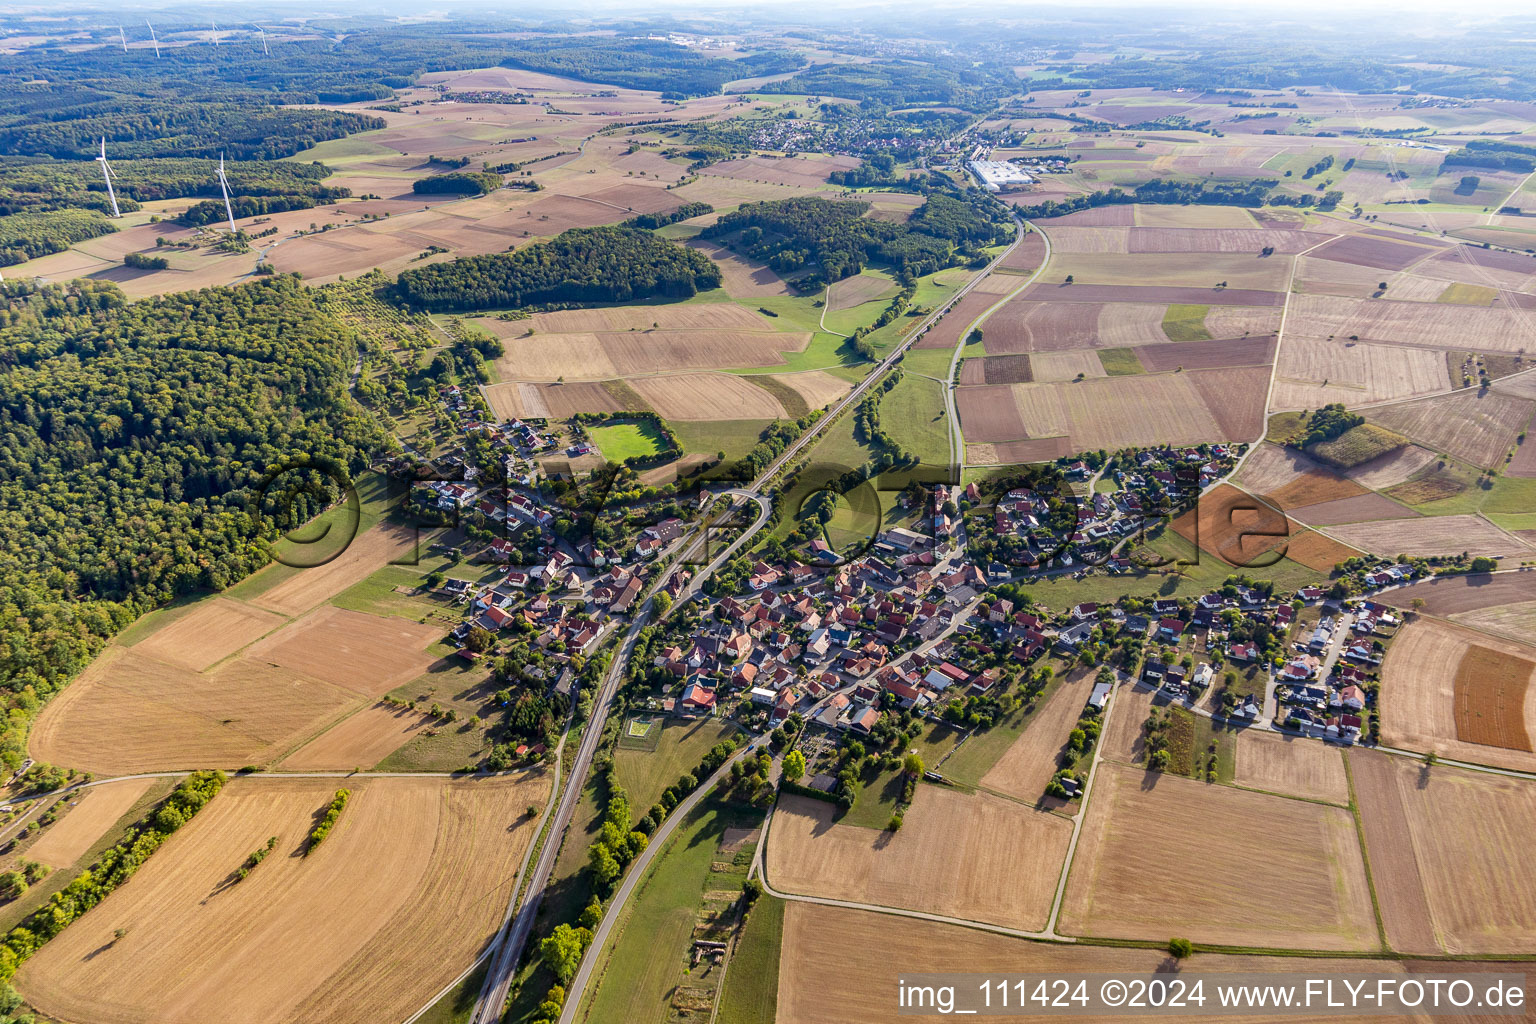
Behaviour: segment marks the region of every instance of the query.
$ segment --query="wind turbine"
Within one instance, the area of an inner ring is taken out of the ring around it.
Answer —
[[[105,148],[105,140],[103,135],[100,146],[100,154],[96,159],[101,164],[107,189],[112,206],[114,219],[121,217],[113,186],[113,174],[108,163]]]
[[[146,25],[149,29],[152,39],[152,41],[156,54],[158,60],[161,56],[157,38],[155,35],[152,25],[146,20]]]
[[[128,48],[126,42],[126,38],[122,27],[119,25],[119,32],[121,45],[124,53],[128,53]]]
[[[220,183],[231,235],[237,233],[233,217],[224,165],[224,156],[221,151],[220,162],[217,173]]]
[[[210,22],[212,29],[214,46],[218,47],[220,45],[216,23],[212,21]]]
[[[264,31],[260,26],[256,26],[262,40],[264,55],[266,56],[270,56],[270,52],[268,48],[266,35]]]

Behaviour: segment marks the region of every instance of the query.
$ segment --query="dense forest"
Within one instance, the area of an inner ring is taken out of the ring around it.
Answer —
[[[59,210],[55,211],[32,211],[0,217],[0,266],[10,266],[40,256],[63,251],[75,243],[111,233],[116,230],[111,221],[101,213],[91,210]]]
[[[469,257],[402,271],[396,289],[404,303],[432,311],[461,310],[552,304],[628,302],[655,297],[684,298],[721,284],[720,269],[705,255],[642,230],[622,226],[574,229],[511,253]]]
[[[111,207],[100,168],[97,162],[28,157],[0,158],[0,215],[31,209],[81,208],[109,212]],[[122,213],[136,211],[141,202],[188,197],[214,198],[220,196],[216,160],[196,159],[112,160],[114,188]],[[232,192],[248,196],[309,195],[318,198],[342,198],[351,194],[348,189],[322,184],[334,172],[319,162],[229,161],[225,170]]]
[[[319,510],[320,501],[301,502],[290,518],[256,516],[258,491],[270,468],[310,459],[358,472],[384,441],[376,426],[352,405],[346,390],[356,351],[352,332],[317,308],[313,293],[288,276],[259,283],[166,296],[129,305],[115,285],[85,281],[39,289],[8,281],[0,292],[0,600],[0,695],[9,710],[0,738],[0,762],[20,764],[30,715],[93,657],[107,638],[139,614],[176,596],[228,585],[269,561],[269,542]]]
[[[916,104],[938,104],[979,111],[991,106],[1002,97],[1019,89],[1017,78],[1008,68],[976,68],[970,60],[925,64],[890,62],[817,64],[787,79],[758,86],[759,91],[769,93],[832,96],[870,102],[892,108]]]
[[[935,192],[903,225],[864,217],[870,203],[813,198],[799,198],[746,204],[701,231],[701,237],[723,240],[740,233],[733,247],[785,274],[809,269],[811,273],[796,283],[804,290],[849,277],[873,261],[888,263],[907,278],[929,273],[976,254],[979,247],[1011,237],[1012,226],[1001,208],[979,198],[974,202]]]
[[[502,187],[504,181],[499,173],[457,171],[430,176],[413,182],[413,191],[417,194],[440,194],[477,195],[494,191]]]

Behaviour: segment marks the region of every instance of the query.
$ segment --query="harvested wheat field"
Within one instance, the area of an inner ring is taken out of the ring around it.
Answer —
[[[1071,453],[1072,449],[1068,438],[1060,436],[1056,437],[1014,441],[988,446],[995,464],[1016,464],[1054,461]]]
[[[1346,475],[1366,487],[1379,490],[1394,486],[1407,480],[1437,458],[1433,451],[1416,445],[1412,445],[1399,448],[1346,470]]]
[[[1273,335],[1279,330],[1281,310],[1249,307],[1212,306],[1205,319],[1206,330],[1214,338],[1233,338],[1257,335]]]
[[[846,395],[853,388],[851,383],[826,371],[813,370],[793,373],[770,375],[772,379],[795,391],[809,409],[821,408]]]
[[[1439,619],[1421,617],[1407,624],[1389,649],[1382,667],[1381,717],[1382,743],[1460,760],[1522,770],[1536,770],[1536,755],[1530,751],[1530,736],[1536,733],[1536,702],[1527,694],[1536,668],[1536,648],[1489,635]],[[1496,670],[1491,677],[1479,677],[1480,671]],[[1501,739],[1501,745],[1487,745],[1489,739]],[[1505,746],[1514,742],[1523,742],[1523,747]]]
[[[1524,781],[1440,766],[1429,768],[1418,762],[1370,751],[1352,751],[1349,756],[1363,822],[1367,850],[1375,877],[1392,879],[1394,884],[1377,886],[1389,943],[1399,951],[1502,954],[1528,953],[1536,942],[1536,847],[1528,839],[1536,825],[1536,789]]]
[[[278,766],[282,771],[348,771],[358,768],[371,768],[416,735],[434,726],[435,720],[426,713],[379,703],[356,712],[283,759]],[[448,725],[441,728],[465,728],[459,725]]]
[[[1029,357],[1033,380],[1040,382],[1065,382],[1083,378],[1107,376],[1096,350],[1042,352]]]
[[[1325,467],[1309,468],[1286,483],[1263,493],[1265,498],[1283,510],[1352,498],[1369,492],[1358,484]]]
[[[1287,336],[1331,337],[1389,344],[1397,344],[1444,350],[1464,347],[1467,338],[1478,338],[1481,349],[1512,353],[1533,347],[1533,330],[1518,310],[1488,309],[1440,303],[1399,302],[1323,295],[1299,294],[1293,297],[1287,320]]]
[[[1160,948],[1121,948],[1034,942],[980,930],[853,909],[792,902],[786,905],[777,994],[777,1019],[788,1024],[888,1024],[897,1019],[896,982],[905,974],[924,972],[1033,974],[1046,977],[1083,972],[1169,978],[1240,972],[1306,971],[1321,977],[1358,973],[1394,975],[1404,973],[1397,961],[1201,954],[1175,962]],[[1221,1019],[1232,1024],[1261,1024],[1278,1019],[1271,1015],[1223,1015]],[[1042,1024],[1063,1019],[1059,1009],[1052,1015],[1009,1014],[1008,1020]],[[1312,1024],[1337,1020],[1336,1014],[1287,1015],[1284,1020]],[[1168,1022],[1170,1015],[1115,1015],[1116,1021]],[[1361,1017],[1353,1020],[1398,1024],[1403,1017]],[[1147,937],[1163,941],[1166,929],[1153,929]],[[1508,965],[1504,970],[1522,971],[1524,965]]]
[[[246,658],[228,660],[209,673],[195,673],[146,658],[127,648],[110,647],[41,711],[29,741],[29,752],[38,759],[107,775],[214,766],[231,768],[269,762],[304,737],[313,734],[365,700],[356,691]]]
[[[1499,466],[1519,435],[1530,422],[1536,403],[1491,392],[1480,393],[1470,389],[1459,393],[1374,409],[1366,418],[1408,436],[1424,445],[1484,468]]]
[[[1274,290],[1246,288],[1220,288],[1215,286],[1169,285],[1087,284],[1045,281],[1028,286],[1021,297],[1026,300],[1104,303],[1204,304],[1212,305],[1277,307],[1284,306],[1284,294]]]
[[[1236,746],[1234,780],[1237,785],[1279,794],[1347,806],[1349,801],[1348,782],[1341,753],[1337,747],[1309,739],[1256,730],[1248,730],[1239,734]]]
[[[836,808],[824,801],[796,796],[781,797],[770,828],[765,862],[768,880],[778,890],[927,912],[1036,931],[1046,923],[1073,826],[1065,818],[984,793],[969,795],[938,786],[920,785],[899,833],[832,823]]]
[[[1433,350],[1294,336],[1288,335],[1275,367],[1276,381],[1270,404],[1271,411],[1320,408],[1324,404],[1339,403],[1351,406],[1433,394],[1450,389],[1445,353]]]
[[[1168,374],[1152,376],[1121,376],[1087,380],[1069,387],[1035,384],[1013,386],[1027,438],[1068,434],[1073,448],[1080,450],[1169,443],[1191,443],[1228,437],[1206,407],[1190,374]]]
[[[1460,741],[1527,752],[1533,751],[1526,725],[1525,704],[1536,667],[1536,662],[1482,645],[1475,645],[1467,649],[1457,669],[1453,685],[1456,737]]]
[[[1125,251],[1135,254],[1164,253],[1241,253],[1258,256],[1266,246],[1273,248],[1275,255],[1292,255],[1328,239],[1330,235],[1319,232],[1282,229],[1242,228],[1161,228],[1137,227],[1128,230]]]
[[[1369,891],[1352,816],[1347,810],[1101,763],[1062,906],[1059,928],[1063,933],[1118,938],[1144,938],[1178,933],[1198,942],[1337,950],[1370,949],[1378,940]],[[1288,899],[1269,902],[1261,915],[1221,871],[1203,875],[1155,868],[1194,861],[1218,865],[1262,865],[1272,877],[1284,878]]]
[[[1152,228],[1223,229],[1253,229],[1257,223],[1248,211],[1239,207],[1216,205],[1180,205],[1134,204],[1134,224],[1139,227]]]
[[[1011,300],[988,319],[984,327],[986,352],[990,355],[1002,355],[1098,348],[1165,344],[1169,341],[1161,328],[1167,304],[1151,303],[1042,302],[1016,298]]]
[[[765,265],[756,263],[713,243],[698,239],[691,239],[685,243],[710,257],[721,268],[724,291],[734,299],[746,299],[789,295],[793,293],[787,282],[776,273]]]
[[[1284,555],[1291,560],[1320,572],[1331,572],[1335,566],[1361,554],[1361,552],[1314,530],[1308,530],[1292,535],[1284,544]]]
[[[713,164],[702,171],[703,175],[752,180],[812,189],[825,183],[831,171],[845,171],[857,167],[859,162],[856,157],[836,156],[824,158],[752,156]]]
[[[1225,291],[1283,291],[1290,273],[1289,260],[1257,259],[1255,254],[1208,252],[1188,252],[1137,254],[1103,253],[1053,256],[1048,278],[1074,277],[1075,284],[1061,291],[1068,293],[1080,286],[1110,285],[1116,286],[1129,281],[1147,287],[1163,286],[1212,290],[1218,295]],[[1225,288],[1216,288],[1221,281],[1228,282]]]
[[[1078,669],[1069,673],[1016,739],[981,780],[981,786],[1016,799],[1050,809],[1076,810],[1077,804],[1045,796],[1045,788],[1059,768],[1058,758],[1085,705],[1095,672],[1089,669]]]
[[[96,1024],[273,1024],[402,1020],[426,1002],[480,952],[499,925],[523,851],[536,828],[523,809],[546,799],[549,779],[542,774],[472,780],[378,778],[346,781],[353,794],[329,839],[305,857],[302,852],[316,813],[330,801],[339,784],[333,779],[235,779],[124,886],[38,953],[16,978],[29,1001],[51,1016]],[[233,870],[272,835],[279,839],[273,854],[236,885]],[[128,932],[114,941],[116,927]]]
[[[227,597],[220,596],[199,602],[191,611],[176,618],[133,646],[138,653],[191,671],[202,671],[272,631],[287,621],[285,617]]]
[[[628,383],[658,414],[669,420],[689,421],[784,418],[786,413],[779,401],[767,391],[738,376],[724,373],[684,373],[632,378]]]
[[[1493,557],[1524,556],[1532,553],[1530,547],[1485,519],[1474,515],[1397,518],[1328,526],[1326,532],[1344,542],[1365,551],[1388,558],[1401,554],[1414,556],[1455,555],[1466,552]]]
[[[85,854],[106,831],[132,808],[156,780],[145,778],[119,781],[90,787],[70,796],[76,803],[60,820],[45,829],[41,836],[25,853],[25,858],[56,868],[66,867]]]
[[[1017,274],[1032,271],[1041,265],[1045,255],[1045,243],[1038,232],[1031,231],[1022,237],[1017,244],[997,265],[998,269],[1005,272],[1011,271]]]
[[[836,311],[851,308],[863,303],[886,298],[896,293],[898,287],[889,277],[866,272],[848,277],[834,283],[827,289],[827,310]]]
[[[1034,379],[1029,354],[1008,356],[990,356],[966,359],[961,365],[959,383],[963,385],[1026,383]]]
[[[625,409],[615,396],[599,382],[542,383],[524,382],[509,382],[482,386],[481,391],[495,416],[502,421],[517,419],[562,419],[578,413],[602,413],[624,411],[646,411],[642,409]]]
[[[1420,261],[1434,256],[1445,249],[1444,243],[1433,243],[1417,237],[1397,236],[1390,238],[1360,233],[1342,236],[1314,250],[1310,255],[1315,258],[1389,271],[1400,271]]]
[[[395,617],[377,616],[328,605],[282,629],[253,646],[247,654],[247,661],[266,663],[341,686],[368,696],[378,697],[397,686],[421,675],[436,658],[425,649],[443,636],[443,627]]]
[[[502,379],[522,381],[599,380],[681,370],[772,366],[785,362],[785,353],[802,351],[810,341],[810,332],[776,332],[769,330],[651,330],[522,336],[504,340],[505,353],[493,362]]]
[[[1517,603],[1505,604],[1460,613],[1450,616],[1453,621],[1470,628],[1518,640],[1527,640],[1536,636],[1536,600]]]
[[[380,568],[405,557],[415,549],[421,533],[416,527],[381,523],[357,534],[341,554],[322,565],[301,569],[293,569],[286,566],[271,566],[251,579],[252,583],[265,583],[265,574],[285,578],[249,599],[247,603],[288,616],[296,616],[361,581]]]
[[[1261,443],[1251,451],[1236,479],[1246,490],[1269,497],[1299,479],[1306,478],[1332,477],[1335,472],[1295,449],[1267,441]]]

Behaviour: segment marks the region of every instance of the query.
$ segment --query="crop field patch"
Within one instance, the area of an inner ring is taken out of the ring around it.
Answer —
[[[1318,527],[1400,518],[1414,514],[1388,498],[1374,492],[1364,492],[1351,497],[1338,498],[1303,506],[1289,508],[1290,514],[1297,520],[1311,526]]]
[[[1061,429],[1032,431],[1027,430],[1018,405],[1014,401],[1013,385],[989,385],[956,388],[957,409],[965,435],[970,442],[1006,441],[1065,432]]]
[[[774,379],[799,394],[808,409],[821,408],[846,395],[853,387],[849,382],[825,371],[812,370],[793,373],[769,375]]]
[[[1524,781],[1441,766],[1429,767],[1373,751],[1349,752],[1373,876],[1394,882],[1377,886],[1388,939],[1399,950],[1409,952],[1501,955],[1527,952],[1536,941],[1536,847],[1527,840],[1532,821],[1536,821],[1536,792]]]
[[[1228,254],[1239,253],[1257,256],[1267,247],[1273,248],[1275,256],[1293,255],[1331,237],[1321,232],[1280,229],[1246,228],[1162,228],[1140,227],[1130,229],[1125,251],[1135,254],[1174,253],[1213,253]]]
[[[501,421],[517,419],[563,419],[578,413],[606,413],[624,411],[647,411],[643,409],[626,408],[601,382],[578,382],[565,383],[511,382],[482,386],[481,390],[494,415]]]
[[[39,759],[104,775],[203,767],[237,768],[245,764],[266,764],[302,738],[363,703],[364,698],[352,690],[247,658],[228,660],[209,673],[195,673],[146,658],[127,648],[110,647],[69,686],[43,708],[29,739],[29,752]]]
[[[1392,239],[1364,234],[1353,234],[1341,237],[1314,250],[1310,255],[1316,258],[1337,262],[1369,267],[1386,271],[1399,271],[1433,255],[1444,246],[1406,237]]]
[[[854,275],[832,284],[827,291],[827,310],[836,311],[852,308],[864,303],[890,297],[898,291],[897,285],[887,277],[866,272]]]
[[[1355,482],[1321,467],[1305,469],[1280,486],[1261,492],[1265,498],[1283,510],[1351,498],[1366,493],[1366,489]]]
[[[1045,790],[1059,766],[1059,756],[1066,748],[1069,736],[1085,706],[1094,673],[1091,669],[1075,669],[1054,691],[997,761],[981,778],[982,787],[1046,809],[1075,812],[1079,805],[1046,796]]]
[[[408,556],[422,538],[416,527],[381,523],[372,528],[363,530],[351,539],[343,552],[322,565],[294,571],[284,579],[251,598],[247,603],[288,616],[296,616],[316,606],[366,578],[378,569]],[[282,567],[274,566],[264,571],[275,574]]]
[[[1284,294],[1276,291],[1246,288],[1220,288],[1213,286],[1167,286],[1100,284],[1068,284],[1057,282],[1039,282],[1026,289],[1022,297],[1031,300],[1088,303],[1122,302],[1167,304],[1174,303],[1243,306],[1278,307],[1284,305]]]
[[[690,370],[768,367],[785,363],[786,353],[803,351],[810,342],[811,333],[731,330],[656,330],[521,336],[504,340],[505,354],[495,360],[496,369],[503,379],[521,381],[598,380]]]
[[[773,395],[736,375],[721,373],[678,373],[632,379],[629,383],[659,415],[669,420],[690,421],[785,418],[785,410]]]
[[[1480,393],[1473,388],[1459,393],[1375,409],[1367,415],[1369,420],[1405,435],[1427,446],[1483,468],[1489,468],[1502,464],[1506,453],[1514,446],[1517,436],[1530,423],[1536,404],[1528,400],[1509,397],[1491,391]]]
[[[996,302],[996,297],[988,294],[978,294],[974,291],[967,294],[957,303],[914,344],[917,349],[944,349],[953,350],[970,330],[970,325],[984,312]],[[984,331],[990,334],[997,319],[1012,303],[1011,301],[985,322]],[[995,350],[988,346],[987,351],[991,355]],[[1004,355],[1010,350],[1002,350]]]
[[[1048,233],[1057,226],[1072,227],[1130,227],[1136,223],[1135,213],[1131,205],[1108,205],[1087,209],[1042,221],[1042,227]]]
[[[1197,953],[1172,968],[1165,949],[1043,943],[931,921],[903,918],[853,909],[792,902],[784,907],[784,928],[777,991],[777,1020],[797,1024],[888,1024],[895,1019],[893,982],[900,970],[963,973],[1027,974],[1048,977],[1084,972],[1153,977],[1181,977],[1192,982],[1203,973],[1306,971],[1326,976],[1358,972],[1393,976],[1404,974],[1404,964],[1388,960],[1237,956]],[[1243,1015],[1223,1018],[1233,1024],[1263,1024],[1274,1016]],[[1129,874],[1156,873],[1176,876],[1179,872],[1148,872],[1140,866],[1128,868]],[[1030,1015],[1013,1018],[1031,1022],[1049,1021],[1048,1016]],[[1152,1016],[1127,1016],[1126,1021],[1156,1021]]]
[[[897,833],[834,823],[834,805],[800,796],[782,796],[769,831],[766,863],[768,880],[781,891],[855,901],[967,918],[1022,929],[1040,929],[1047,919],[1072,827],[1065,818],[984,793],[969,795],[943,787],[921,784],[901,830]],[[926,879],[922,885],[911,884],[917,874]]]
[[[1156,252],[1144,254],[1124,254],[1106,253],[1053,256],[1047,281],[1059,281],[1070,275],[1076,283],[1062,290],[1068,292],[1079,286],[1118,285],[1132,281],[1137,286],[1195,288],[1215,292],[1260,290],[1270,292],[1284,291],[1290,270],[1287,260],[1258,258],[1256,248],[1253,253],[1191,252]]]
[[[220,596],[199,602],[194,609],[155,631],[152,635],[133,646],[138,653],[175,666],[197,671],[203,671],[280,626],[288,620],[283,615],[261,609],[228,597]]]
[[[1521,681],[1516,677],[1523,671],[1526,689],[1531,685],[1531,665],[1536,662],[1536,648],[1439,619],[1420,617],[1405,626],[1389,649],[1383,664],[1380,704],[1382,743],[1414,750],[1432,751],[1444,757],[1526,771],[1536,768],[1536,754],[1518,747],[1478,743],[1463,738],[1462,734],[1519,738],[1536,735],[1536,702],[1514,694]],[[1479,687],[1461,673],[1465,664],[1469,673],[1480,666],[1497,668],[1501,680],[1496,686]],[[1476,647],[1491,652],[1466,658]]]
[[[1332,402],[1352,406],[1433,394],[1448,390],[1451,384],[1444,353],[1431,350],[1288,335],[1277,360],[1275,389],[1271,402],[1271,410],[1315,409]]]
[[[522,336],[532,327],[537,335],[597,332],[716,330],[773,332],[774,324],[760,313],[733,302],[700,303],[616,306],[535,313],[523,320],[503,321],[493,318],[471,318],[471,322],[504,339]]]
[[[1026,383],[1035,380],[1031,367],[1031,357],[1025,354],[1000,356],[990,356],[965,360],[961,367],[959,384],[966,385]]]
[[[1331,572],[1336,565],[1360,554],[1356,549],[1347,546],[1313,529],[1294,534],[1286,541],[1284,553],[1286,558],[1322,573]]]
[[[1049,233],[1053,253],[1068,254],[1095,254],[1112,253],[1125,254],[1129,252],[1129,238],[1135,229],[1122,226],[1091,227],[1087,226],[1063,226],[1051,226]]]
[[[1325,527],[1327,532],[1346,543],[1382,557],[1391,558],[1401,553],[1413,556],[1444,556],[1472,552],[1493,557],[1522,556],[1531,554],[1531,548],[1485,519],[1474,515],[1453,515],[1359,522]]]
[[[1287,321],[1287,336],[1334,338],[1445,350],[1463,348],[1468,338],[1475,338],[1484,350],[1510,353],[1536,348],[1536,330],[1518,310],[1470,307],[1439,303],[1398,302],[1313,294],[1294,295]]]
[[[1063,436],[1005,442],[991,445],[992,464],[1022,464],[1054,461],[1069,454],[1072,450],[1070,440]],[[969,451],[972,446],[968,446],[968,460],[982,465],[982,459],[971,460]]]
[[[1425,600],[1424,611],[1432,615],[1447,617],[1536,601],[1536,573],[1511,573],[1507,574],[1466,576],[1461,575],[1421,581],[1383,595],[1381,599],[1397,608],[1410,608],[1415,597]]]
[[[57,869],[67,867],[86,854],[90,849],[148,790],[155,780],[144,778],[112,782],[91,787],[70,797],[78,802],[54,824],[47,827],[40,838],[25,851],[25,858]]]
[[[1213,369],[1262,365],[1267,367],[1274,356],[1275,340],[1269,336],[1253,338],[1187,342],[1142,346],[1135,349],[1137,358],[1149,373],[1180,370]]]
[[[1141,228],[1217,230],[1242,230],[1254,228],[1257,222],[1250,212],[1240,207],[1217,205],[1182,205],[1134,204],[1134,223]]]
[[[1256,494],[1271,496],[1299,479],[1333,479],[1333,472],[1297,450],[1266,440],[1251,452],[1236,479],[1244,488]]]
[[[836,156],[823,159],[810,159],[803,157],[785,157],[754,156],[719,162],[704,169],[701,173],[706,176],[734,178],[807,188],[814,188],[826,183],[830,172],[855,169],[860,162],[857,157]]]
[[[1376,945],[1376,930],[1364,867],[1350,811],[1176,777],[1101,764],[1062,905],[1060,930],[1067,934],[1130,939],[1171,932],[1201,942],[1237,945],[1288,946],[1323,950],[1365,950]],[[1193,885],[1179,871],[1147,870],[1147,865],[1180,863],[1193,855],[1213,864],[1262,864],[1285,880],[1291,898],[1269,906],[1261,916],[1223,884]]]
[[[766,266],[740,256],[714,243],[698,239],[691,239],[686,244],[708,256],[721,268],[724,291],[733,298],[744,300],[756,298],[782,296],[794,294],[789,284],[775,272]]]
[[[1340,750],[1336,747],[1302,738],[1257,730],[1248,730],[1239,735],[1236,745],[1234,781],[1237,785],[1292,796],[1347,806],[1349,801],[1348,783]]]
[[[1040,265],[1045,255],[1045,243],[1038,232],[1030,232],[1022,238],[1014,249],[998,263],[997,269],[1006,272],[1021,272],[1032,271]]]
[[[1086,449],[1224,440],[1257,434],[1262,420],[1257,408],[1262,404],[1262,393],[1254,391],[1259,378],[1229,377],[1249,371],[1216,370],[1186,373],[1092,378],[1067,387],[1035,384],[1013,386],[1024,428],[1024,439],[1069,434],[1073,448]],[[1267,370],[1258,369],[1267,383]]]
[[[1409,479],[1437,458],[1434,452],[1419,446],[1412,445],[1402,447],[1352,467],[1345,471],[1350,478],[1371,489],[1386,489]]]
[[[1095,351],[1090,349],[1039,353],[1029,357],[1035,381],[1044,382],[1066,382],[1081,378],[1106,376],[1106,372]]]
[[[404,1019],[451,982],[493,936],[505,906],[504,886],[510,884],[536,827],[523,808],[544,801],[550,781],[540,775],[476,780],[378,778],[346,781],[353,795],[327,842],[306,856],[299,856],[315,816],[339,787],[336,779],[234,779],[197,817],[95,912],[79,920],[31,959],[16,980],[30,1001],[52,1017],[117,1024],[207,1020],[244,1024]],[[278,847],[237,885],[232,872],[274,834]]]
[[[422,674],[435,659],[425,649],[444,634],[441,625],[366,614],[329,605],[293,623],[254,645],[246,656],[249,660],[274,665],[309,677],[325,680],[367,696],[377,697]]]
[[[427,713],[380,703],[363,709],[351,715],[284,758],[278,765],[282,771],[348,771],[360,768],[372,768],[411,739],[433,727],[460,730],[470,728],[467,723],[439,724]]]
[[[1290,523],[1282,513],[1264,499],[1249,495],[1227,484],[1220,484],[1204,495],[1197,507],[1173,519],[1170,525],[1174,532],[1192,544],[1234,566],[1263,566],[1275,560],[1271,552],[1285,544],[1291,533]]]
[[[1454,679],[1454,697],[1457,740],[1465,742],[1529,752],[1533,749],[1526,727],[1524,706],[1536,666],[1535,662],[1480,645],[1472,645],[1463,655]]]
[[[1280,323],[1280,310],[1257,307],[1213,306],[1205,319],[1206,330],[1214,338],[1236,338],[1254,335],[1274,335],[1278,330]]]
[[[1347,470],[1374,460],[1408,444],[1408,438],[1401,434],[1374,423],[1360,423],[1334,438],[1309,444],[1306,449],[1313,458],[1336,469]]]

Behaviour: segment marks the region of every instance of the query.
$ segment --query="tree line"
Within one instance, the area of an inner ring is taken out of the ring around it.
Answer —
[[[79,208],[110,212],[111,206],[99,166],[93,161],[63,160],[46,157],[12,157],[0,159],[0,215],[35,209]],[[215,198],[221,195],[214,159],[112,159],[115,195],[122,213],[137,211],[142,202],[189,197]],[[227,162],[226,173],[232,194],[243,196],[301,195],[330,198],[349,197],[350,190],[321,183],[333,170],[319,162],[240,161]]]
[[[94,210],[67,209],[54,211],[31,211],[0,217],[0,266],[10,266],[41,256],[67,250],[72,244],[115,232],[116,228],[108,218]]]

